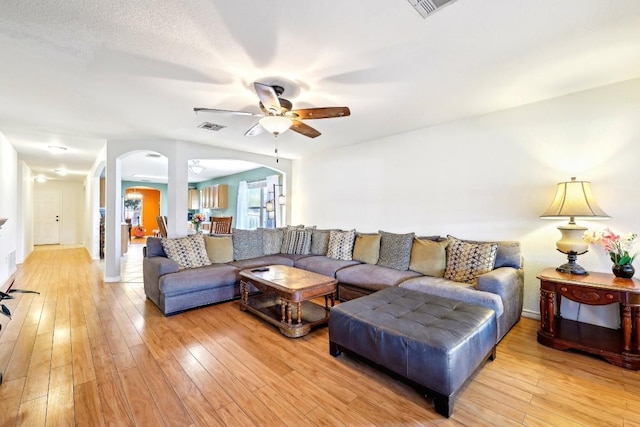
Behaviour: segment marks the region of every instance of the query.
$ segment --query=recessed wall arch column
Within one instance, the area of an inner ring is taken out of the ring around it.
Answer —
[[[274,157],[182,141],[161,139],[124,139],[120,140],[108,140],[106,146],[106,200],[105,247],[105,281],[109,282],[120,281],[121,267],[120,227],[122,215],[121,196],[121,159],[128,154],[140,150],[157,152],[167,157],[168,161],[167,202],[168,236],[183,236],[187,234],[187,222],[178,220],[183,217],[187,205],[188,171],[188,163],[189,159],[206,158],[244,160],[263,165],[283,175],[285,187],[284,187],[288,202],[285,208],[286,218],[290,218],[291,202],[291,176],[292,162],[287,159],[280,159],[276,166]]]

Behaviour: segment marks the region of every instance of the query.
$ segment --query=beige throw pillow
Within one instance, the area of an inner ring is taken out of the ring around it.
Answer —
[[[209,236],[205,236],[205,244],[207,255],[212,263],[227,263],[233,261],[233,242],[231,236],[219,237]]]
[[[411,254],[409,269],[425,275],[436,277],[443,277],[446,269],[446,248],[448,241],[439,242],[431,240],[415,238],[413,244]]]
[[[353,251],[353,260],[375,265],[378,261],[379,255],[381,234],[357,234]]]

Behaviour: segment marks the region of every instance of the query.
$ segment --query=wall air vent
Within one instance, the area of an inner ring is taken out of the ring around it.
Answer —
[[[158,158],[162,157],[162,155],[157,153],[147,153],[145,156],[145,157],[150,158]]]
[[[446,6],[456,1],[457,0],[408,0],[409,2],[423,18],[426,18],[437,11]]]
[[[208,122],[205,122],[198,126],[198,127],[206,130],[217,131],[218,131],[226,127],[226,126],[221,125]]]

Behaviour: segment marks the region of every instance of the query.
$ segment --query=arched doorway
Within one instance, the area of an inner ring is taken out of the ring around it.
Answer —
[[[123,209],[124,221],[130,225],[130,238],[132,243],[143,242],[147,236],[152,236],[157,228],[156,217],[160,215],[160,190],[146,187],[135,186],[126,188],[123,203]]]

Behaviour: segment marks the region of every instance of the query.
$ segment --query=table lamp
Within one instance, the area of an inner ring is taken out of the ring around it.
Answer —
[[[576,263],[577,256],[586,253],[588,249],[588,243],[582,238],[587,228],[575,224],[575,218],[610,218],[598,205],[591,191],[590,182],[584,181],[576,181],[576,177],[572,177],[571,181],[558,183],[554,200],[547,210],[540,217],[553,219],[569,217],[569,223],[558,227],[562,235],[561,239],[556,242],[557,250],[568,255],[568,262],[555,269],[560,272],[569,274],[584,275],[588,274],[585,269]]]

